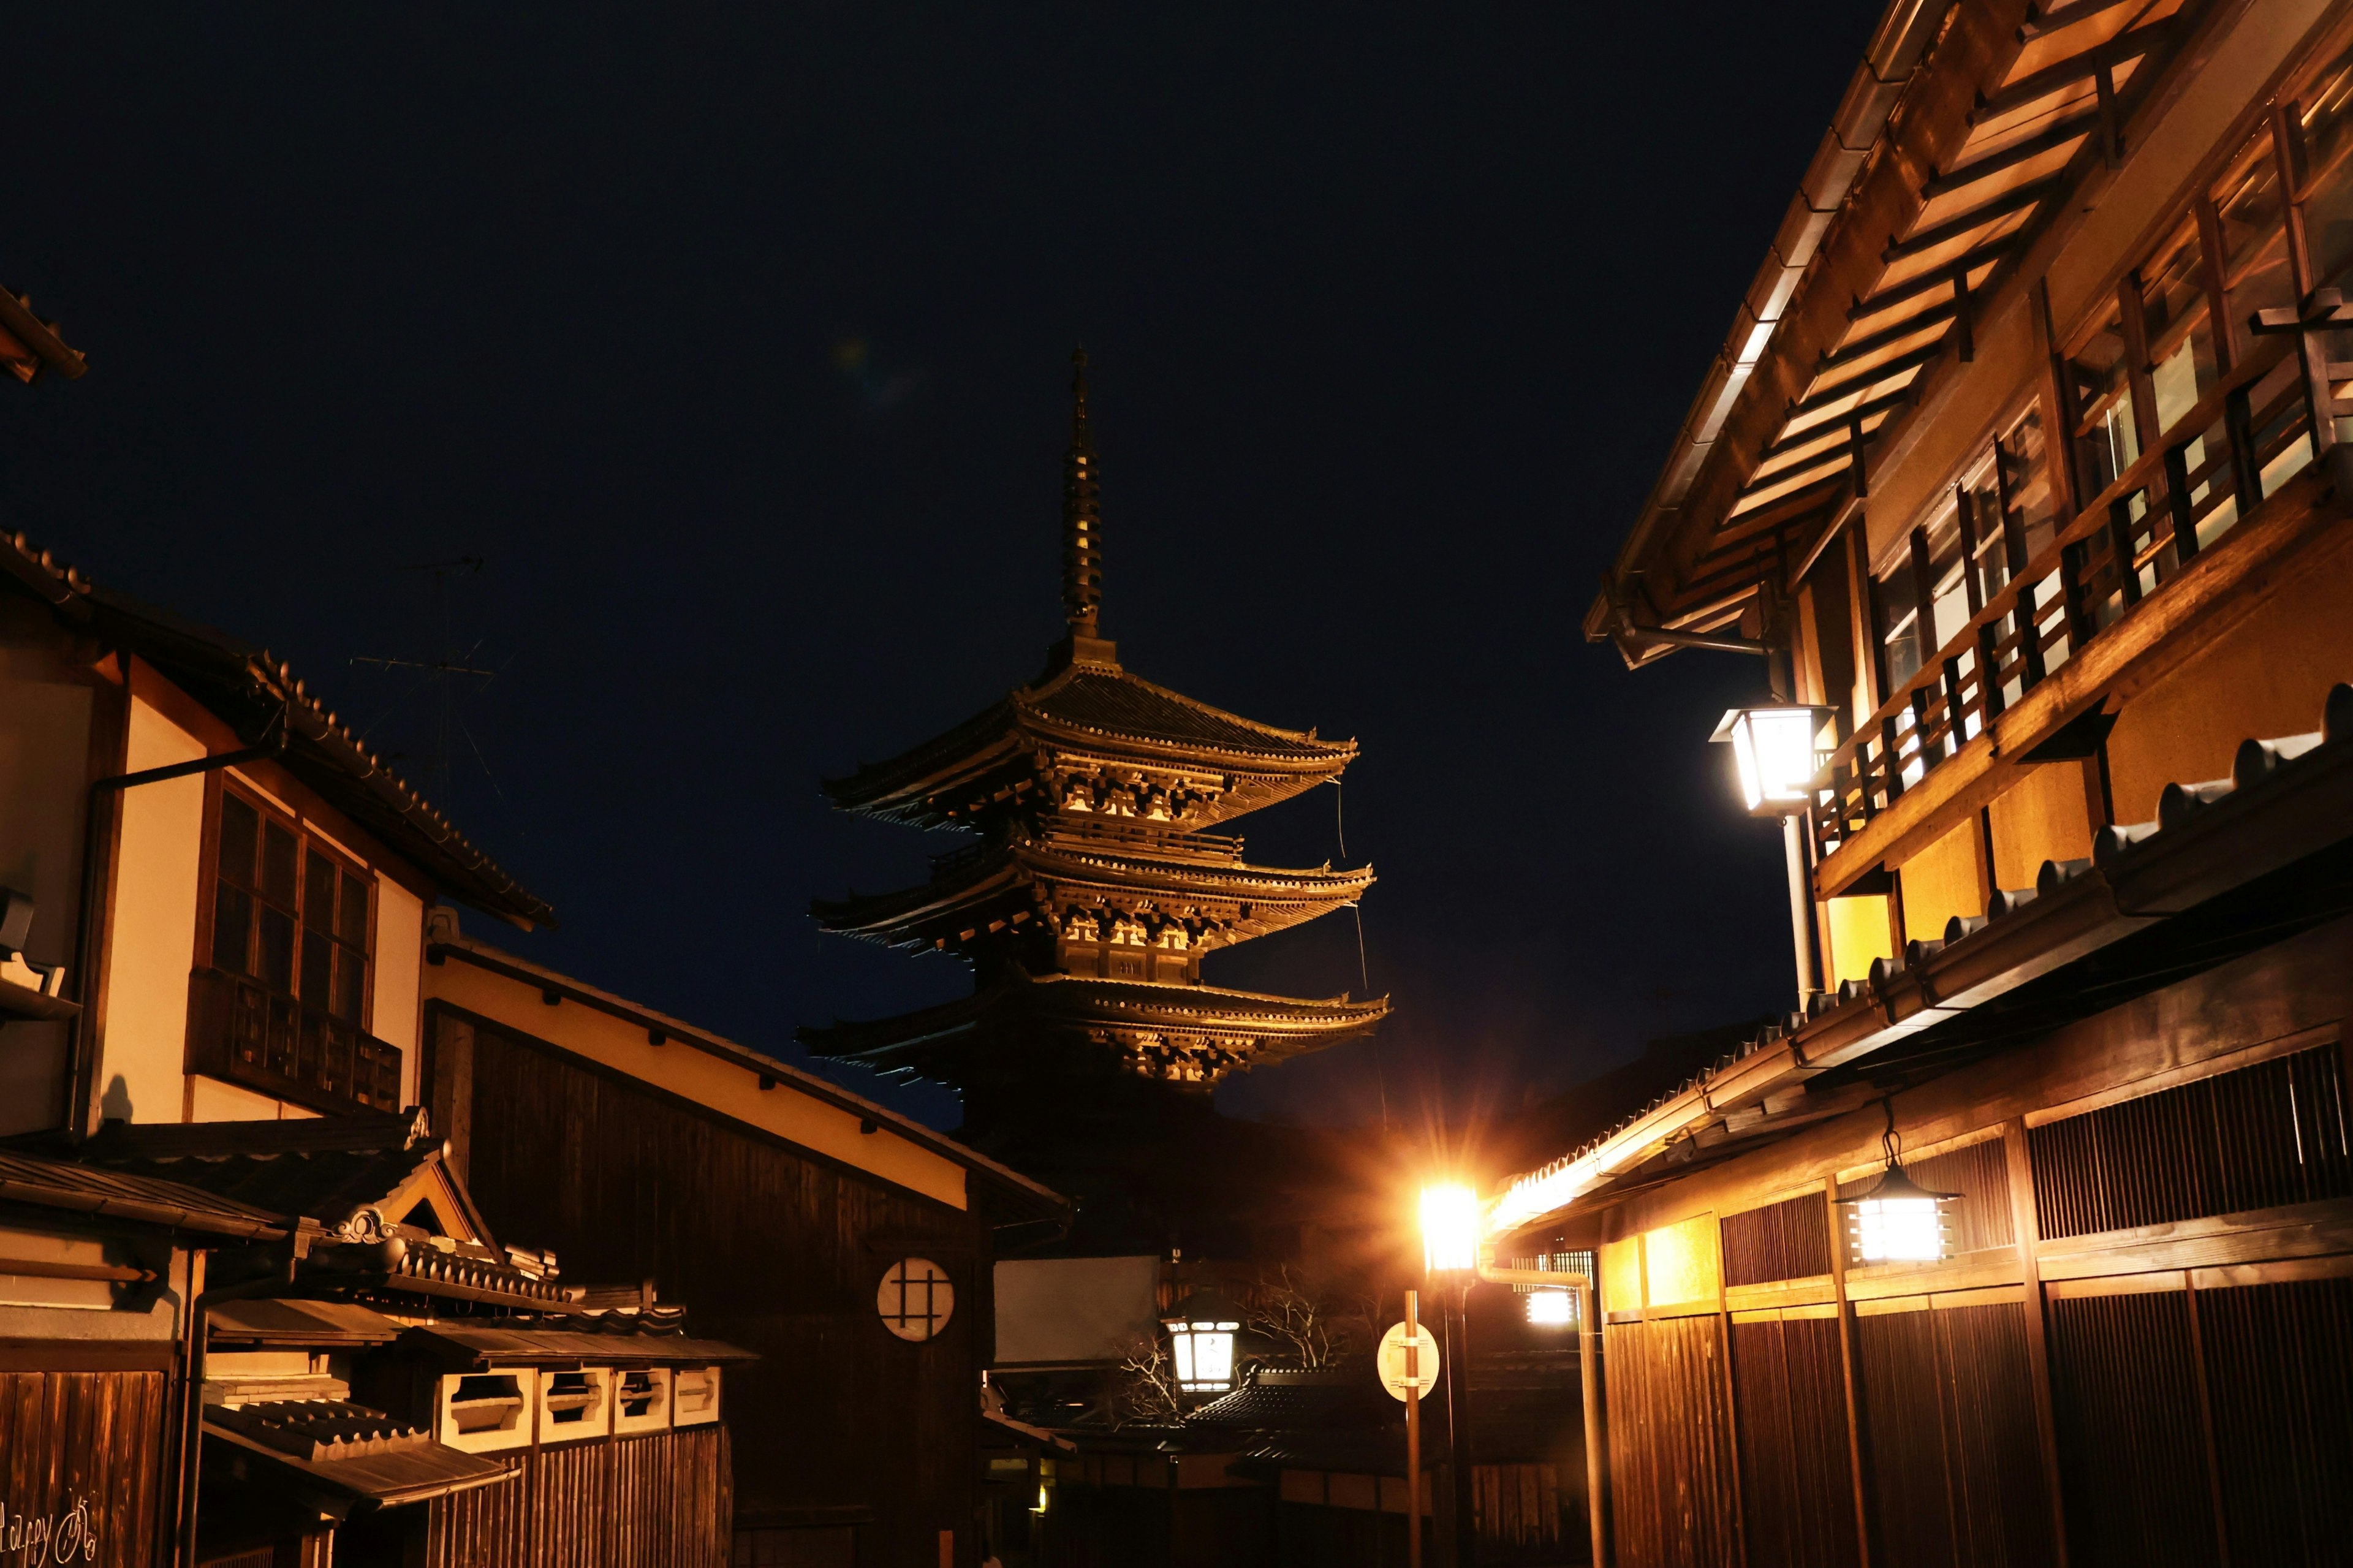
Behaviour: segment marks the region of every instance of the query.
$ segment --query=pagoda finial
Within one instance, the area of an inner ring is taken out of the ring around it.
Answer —
[[[1101,538],[1096,457],[1089,433],[1085,352],[1082,347],[1073,351],[1073,401],[1071,445],[1066,457],[1063,514],[1063,599],[1072,638],[1098,638],[1102,575]]]

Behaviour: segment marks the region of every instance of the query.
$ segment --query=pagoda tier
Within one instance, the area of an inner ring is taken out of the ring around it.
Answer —
[[[1067,663],[933,742],[824,785],[834,804],[846,810],[921,827],[987,825],[1006,817],[1059,812],[1200,828],[1263,807],[1337,778],[1356,754],[1356,744],[1251,721],[1144,680],[1117,665],[1112,644],[1095,641]]]
[[[1001,1073],[1011,1057],[1032,1073],[1041,1067],[1078,1068],[1108,1053],[1116,1067],[1137,1077],[1199,1086],[1209,1085],[1230,1070],[1315,1050],[1368,1032],[1389,1010],[1388,999],[1299,999],[1199,985],[1176,985],[1063,974],[1030,975],[1015,970],[971,997],[882,1020],[803,1028],[799,1038],[817,1055],[960,1083]]]
[[[803,1028],[799,1037],[815,1053],[938,1078],[966,1089],[968,1117],[1040,1115],[1054,1083],[1087,1081],[1100,1066],[1155,1082],[1208,1086],[1229,1071],[1328,1045],[1366,1032],[1388,1011],[1387,999],[1303,1001],[1203,985],[1203,954],[1315,919],[1357,900],[1375,880],[1370,868],[1289,869],[1247,864],[1240,838],[1197,831],[1336,780],[1356,755],[1356,743],[1250,721],[1135,677],[1100,634],[1101,532],[1082,373],[1065,477],[1064,600],[1070,635],[1050,653],[1047,673],[936,740],[825,785],[838,807],[911,826],[967,828],[976,841],[935,861],[927,885],[897,892],[812,904],[824,930],[904,949],[955,952],[975,965],[978,992],[966,1000],[879,1022]]]
[[[1356,900],[1375,880],[1370,869],[1278,869],[1246,864],[1240,839],[1112,821],[1062,818],[1033,830],[1018,826],[1001,837],[939,858],[930,884],[902,891],[812,905],[821,928],[905,950],[955,952],[987,975],[1008,962],[1034,973],[1054,971],[1106,977],[1198,984],[1202,954],[1319,917]]]

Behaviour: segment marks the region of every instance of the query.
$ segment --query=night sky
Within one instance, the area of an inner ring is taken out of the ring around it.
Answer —
[[[914,882],[943,841],[830,814],[817,781],[923,741],[1038,673],[1059,621],[1059,500],[1071,347],[1091,351],[1106,539],[1104,630],[1136,673],[1253,718],[1361,741],[1345,791],[1345,854],[1381,874],[1363,910],[1364,968],[1399,1009],[1376,1039],[1258,1074],[1219,1094],[1232,1111],[1338,1122],[1421,1106],[1507,1108],[1622,1059],[1648,1037],[1784,1007],[1791,984],[1778,833],[1739,816],[1709,730],[1724,707],[1763,692],[1759,662],[1689,653],[1634,675],[1578,628],[1877,16],[1867,0],[1786,5],[266,6],[19,8],[0,112],[0,279],[62,325],[92,370],[0,396],[0,520],[108,584],[271,647],[511,871],[558,907],[564,928],[526,937],[470,914],[468,930],[792,1060],[794,1025],[885,1014],[961,993],[962,968],[817,934],[807,899]],[[1211,961],[1213,983],[1314,994],[1363,990],[1356,926],[1346,912]],[[1261,861],[1339,859],[1336,791],[1325,788],[1239,825]],[[944,1126],[959,1112],[937,1086],[884,1086],[884,1096]],[[439,683],[353,658],[434,660],[480,670]]]

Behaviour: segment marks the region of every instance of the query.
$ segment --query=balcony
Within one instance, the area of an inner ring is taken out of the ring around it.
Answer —
[[[206,968],[191,973],[187,1068],[329,1114],[354,1110],[398,1110],[401,1107],[402,1061],[400,1049],[316,1008],[269,991],[248,977]]]
[[[1998,791],[2010,767],[2067,753],[2063,728],[2098,704],[2124,668],[2190,625],[2198,611],[2251,582],[2308,535],[2314,502],[2334,472],[2316,460],[2314,403],[2326,397],[2329,422],[2353,410],[2334,385],[2349,369],[2327,360],[2327,333],[2283,334],[2274,326],[2255,349],[2077,511],[2031,561],[2015,536],[2006,540],[2010,571],[2003,588],[1980,599],[1972,582],[1969,620],[1828,754],[1809,816],[1818,858],[1817,896],[1831,896],[1883,863],[1892,865]]]

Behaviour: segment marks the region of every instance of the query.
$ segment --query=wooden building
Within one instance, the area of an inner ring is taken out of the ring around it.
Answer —
[[[1079,1189],[1082,1230],[1135,1196],[1108,1173],[1172,1142],[1230,1137],[1209,1129],[1207,1091],[1229,1074],[1365,1035],[1388,1012],[1387,998],[1307,1000],[1219,988],[1203,980],[1204,955],[1353,904],[1374,881],[1370,868],[1288,869],[1248,863],[1241,838],[1208,830],[1340,777],[1356,745],[1246,720],[1136,677],[1101,634],[1102,525],[1082,353],[1064,484],[1064,604],[1068,630],[1039,677],[944,735],[825,786],[839,808],[910,827],[965,829],[970,842],[937,858],[926,886],[887,894],[816,902],[812,911],[824,929],[911,952],[952,952],[975,971],[971,997],[887,1019],[802,1029],[816,1054],[953,1083],[965,1096],[966,1137],[1023,1169]],[[1166,1242],[1166,1217],[1145,1217],[1103,1245],[1156,1249]],[[1149,1187],[1149,1173],[1129,1168],[1124,1185]]]
[[[1637,667],[1681,647],[1761,654],[1757,695],[1813,708],[1815,763],[1788,808],[1800,1007],[1616,1125],[1504,1186],[1489,1216],[1501,1252],[1598,1247],[1605,1331],[1609,1510],[1617,1560],[1631,1564],[2319,1564],[2353,1556],[2353,1142],[2348,1142],[2344,1021],[2353,1000],[2353,537],[2345,269],[2353,259],[2353,7],[2328,0],[1898,0],[1885,15],[1587,626]],[[1892,1239],[1864,1205],[1896,1164],[1931,1197],[1921,1227]]]
[[[597,1277],[643,1279],[663,1298],[691,1301],[698,1328],[763,1357],[734,1375],[732,1412],[734,1561],[747,1568],[970,1568],[980,1561],[976,1523],[986,1504],[983,1447],[1002,1434],[985,1421],[981,1385],[993,1352],[992,1268],[1000,1244],[1050,1239],[1067,1225],[1068,1206],[1056,1194],[921,1124],[722,1037],[461,935],[450,910],[435,910],[427,939],[425,1097],[485,1211]]]

